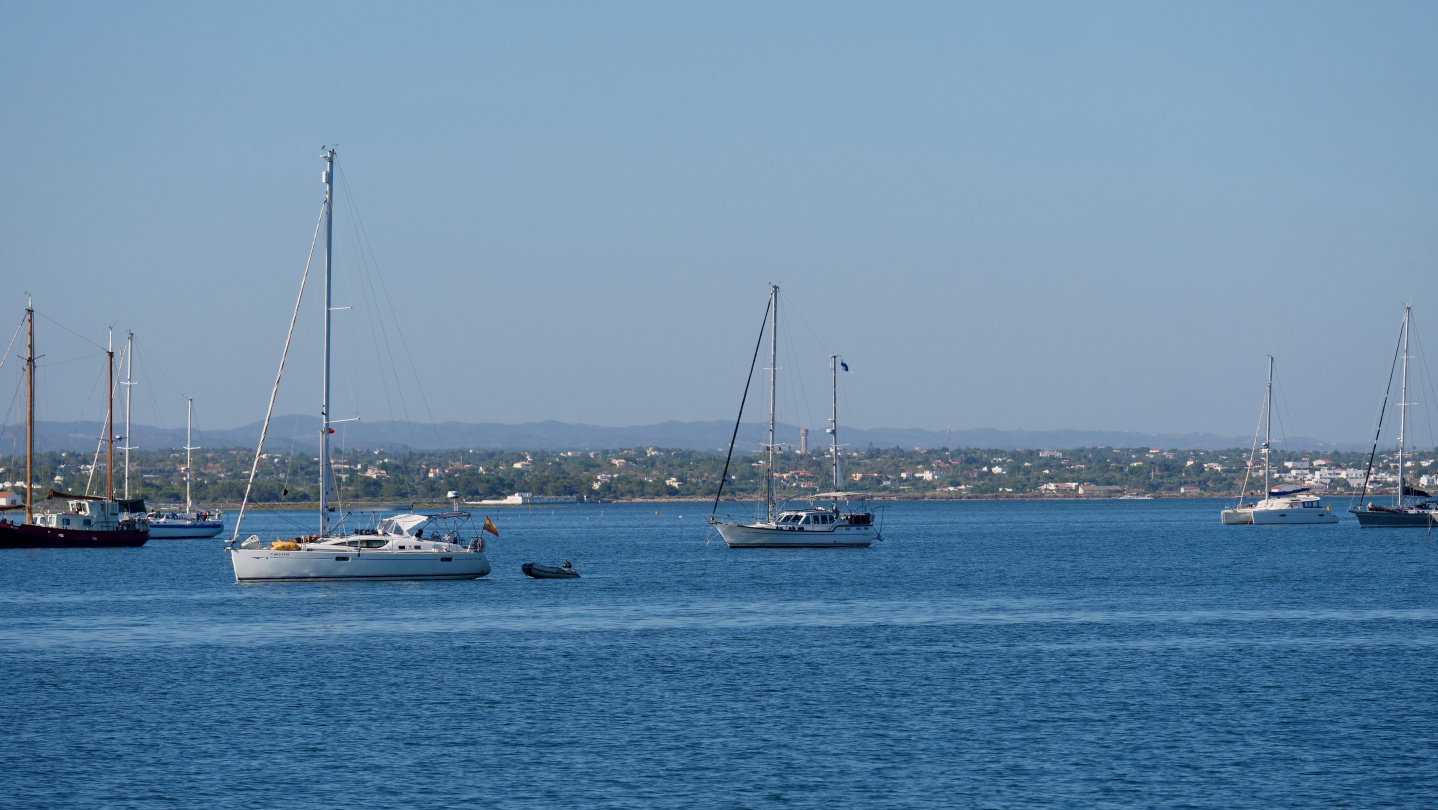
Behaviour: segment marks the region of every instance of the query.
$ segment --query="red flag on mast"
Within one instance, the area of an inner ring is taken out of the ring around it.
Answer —
[[[497,537],[500,535],[497,528],[490,518],[486,516],[485,522],[482,528],[482,531],[486,531]]]

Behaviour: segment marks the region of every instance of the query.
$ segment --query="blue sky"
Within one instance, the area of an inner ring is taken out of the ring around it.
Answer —
[[[6,341],[30,291],[41,311],[97,342],[112,321],[141,340],[153,401],[135,412],[145,422],[182,420],[184,391],[216,428],[260,418],[321,199],[319,146],[335,143],[424,394],[381,391],[373,338],[359,310],[337,313],[337,336],[351,345],[336,385],[337,414],[513,422],[548,419],[616,425],[732,417],[770,280],[781,283],[794,313],[794,359],[815,419],[831,350],[848,356],[844,421],[861,426],[1252,432],[1268,353],[1275,353],[1293,433],[1358,442],[1370,431],[1404,301],[1413,302],[1420,337],[1433,306],[1438,214],[1438,8],[1430,4],[1207,3],[306,5],[8,4],[0,8],[0,315]],[[94,385],[83,342],[41,321],[56,366],[45,374],[44,417],[76,418]],[[279,411],[317,411],[312,306]],[[352,304],[354,253],[339,252],[336,305]]]

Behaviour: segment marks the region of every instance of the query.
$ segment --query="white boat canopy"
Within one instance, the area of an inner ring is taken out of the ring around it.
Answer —
[[[404,514],[382,519],[377,526],[377,530],[382,533],[399,533],[410,535],[416,530],[428,523],[435,522],[442,524],[446,531],[452,530],[469,518],[469,513],[460,511],[430,515],[420,514]]]
[[[408,535],[424,524],[430,521],[430,517],[426,515],[414,514],[405,514],[381,520],[377,528],[381,533],[400,533]]]

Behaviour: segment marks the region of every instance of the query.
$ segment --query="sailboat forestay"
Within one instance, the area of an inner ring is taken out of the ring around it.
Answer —
[[[471,580],[486,575],[491,571],[480,536],[467,540],[461,534],[470,516],[459,510],[436,515],[402,514],[380,520],[374,528],[336,531],[345,519],[331,525],[330,414],[330,370],[331,298],[334,166],[336,150],[331,148],[322,155],[327,167],[322,177],[326,189],[321,215],[325,235],[323,356],[319,488],[319,524],[317,534],[265,543],[253,535],[242,542],[238,540],[249,493],[248,486],[228,549],[237,582],[368,580]],[[249,479],[252,486],[264,443],[289,344],[288,336]],[[305,286],[303,280],[290,328],[291,337]]]
[[[763,325],[770,326],[770,339],[768,440],[766,450],[764,517],[751,523],[741,523],[717,520],[717,513],[744,408],[743,400],[709,522],[718,532],[729,548],[818,548],[867,547],[881,538],[871,511],[865,506],[863,493],[843,492],[837,429],[837,374],[840,363],[839,355],[830,355],[833,394],[830,427],[833,490],[809,496],[807,508],[785,509],[776,497],[775,474],[776,453],[775,424],[779,287],[771,284],[771,293],[760,335],[760,342],[755,348],[755,361],[763,339]],[[749,391],[746,383],[744,399]]]

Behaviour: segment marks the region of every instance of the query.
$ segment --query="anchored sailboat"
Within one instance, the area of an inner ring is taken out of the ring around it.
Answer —
[[[1408,402],[1408,376],[1411,318],[1411,306],[1405,305],[1397,353],[1401,353],[1401,375],[1397,445],[1397,488],[1393,506],[1389,507],[1370,502],[1350,510],[1358,520],[1361,527],[1430,527],[1438,523],[1438,504],[1431,500],[1429,493],[1408,486],[1405,477],[1405,439],[1407,407],[1412,403]],[[1360,497],[1360,503],[1366,498],[1373,475],[1376,453],[1389,391],[1392,383],[1392,368],[1379,419]]]
[[[130,547],[143,545],[150,537],[147,523],[143,516],[131,514],[139,508],[132,503],[114,498],[113,452],[114,448],[114,354],[112,345],[106,351],[109,372],[108,401],[106,419],[106,493],[104,497],[69,494],[50,489],[45,499],[67,501],[67,511],[37,514],[35,510],[33,476],[35,424],[35,362],[34,311],[32,303],[27,305],[28,347],[26,358],[27,412],[24,523],[16,524],[0,520],[0,548]]]
[[[1339,517],[1322,505],[1318,496],[1310,494],[1308,488],[1301,485],[1271,486],[1271,420],[1272,414],[1274,357],[1269,355],[1268,378],[1262,420],[1265,436],[1261,448],[1264,459],[1264,491],[1268,496],[1250,505],[1244,505],[1247,483],[1247,475],[1237,506],[1221,511],[1221,524],[1226,525],[1250,525],[1331,524],[1339,522]]]
[[[185,510],[180,513],[160,511],[153,511],[148,514],[152,538],[207,538],[214,537],[221,533],[224,527],[219,510],[211,511],[198,511],[194,508],[191,494],[192,476],[192,451],[201,448],[193,446],[192,431],[192,418],[193,398],[187,398],[187,422],[186,443]]]
[[[765,473],[764,518],[745,524],[717,520],[717,509],[725,484],[744,405],[743,400],[710,520],[729,548],[808,548],[869,547],[873,541],[881,538],[872,513],[865,507],[863,494],[842,491],[837,424],[837,373],[841,362],[838,355],[830,355],[833,401],[829,428],[825,430],[831,437],[833,491],[810,496],[808,508],[786,509],[776,499],[775,474],[776,451],[775,422],[779,286],[771,284],[771,293],[754,358],[755,362],[763,339],[763,325],[770,327],[770,377],[767,458]],[[748,386],[747,382],[743,398],[747,400]],[[754,364],[751,360],[751,380]]]
[[[240,543],[239,534],[249,496],[248,484],[228,550],[237,582],[287,581],[472,579],[487,575],[491,570],[479,536],[466,540],[460,535],[470,515],[459,510],[438,515],[403,514],[380,520],[375,528],[336,532],[344,519],[332,526],[330,501],[331,481],[329,434],[334,421],[330,419],[332,214],[335,149],[328,149],[322,156],[327,166],[322,178],[326,188],[320,223],[325,231],[323,357],[319,481],[319,526],[316,534],[265,544],[255,535]],[[263,447],[290,342],[288,336],[249,479],[252,486]],[[303,280],[290,328],[291,337],[305,286]]]

